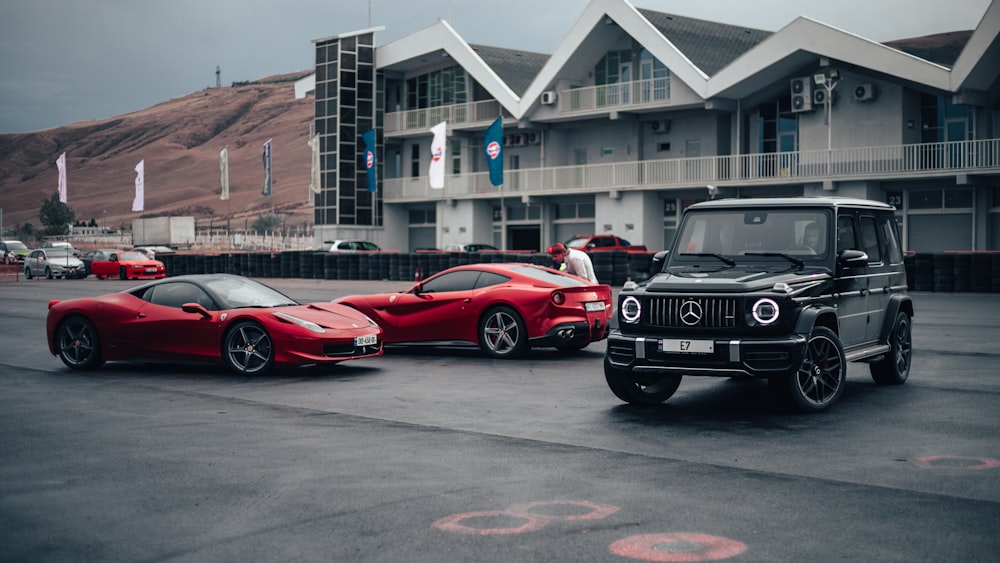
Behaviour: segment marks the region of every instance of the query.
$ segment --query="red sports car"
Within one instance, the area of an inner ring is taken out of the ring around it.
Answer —
[[[93,369],[110,360],[147,359],[222,362],[237,374],[262,374],[276,364],[299,365],[334,363],[382,354],[381,330],[376,323],[355,309],[331,303],[300,304],[270,287],[240,276],[221,274],[206,274],[166,278],[108,295],[50,302],[46,326],[49,350],[69,367],[75,369]]]
[[[136,251],[108,250],[93,250],[85,254],[84,261],[89,263],[89,272],[94,274],[99,279],[117,277],[123,280],[128,279],[139,279],[148,278],[157,279],[166,277],[165,265],[160,261],[149,258],[144,254]]]
[[[549,268],[523,263],[483,263],[458,266],[441,272],[417,284],[407,291],[397,293],[347,296],[333,301],[356,309],[373,319],[382,327],[384,343],[457,342],[476,344],[488,355],[499,358],[519,356],[530,347],[555,347],[562,350],[577,350],[607,337],[612,310],[612,292],[609,285],[598,284]]]

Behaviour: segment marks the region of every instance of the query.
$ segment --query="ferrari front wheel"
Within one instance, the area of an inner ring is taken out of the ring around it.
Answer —
[[[521,356],[528,348],[528,337],[524,322],[519,314],[512,308],[505,306],[499,306],[489,310],[479,323],[479,343],[481,348],[486,354],[495,358],[504,358]]]
[[[223,345],[223,357],[226,364],[233,372],[243,375],[256,375],[266,373],[273,365],[275,356],[272,341],[264,328],[256,323],[248,321],[236,323],[226,334]]]
[[[66,319],[58,326],[55,338],[58,354],[62,362],[71,369],[87,370],[98,367],[104,363],[101,357],[99,336],[96,328],[90,320],[77,314]]]

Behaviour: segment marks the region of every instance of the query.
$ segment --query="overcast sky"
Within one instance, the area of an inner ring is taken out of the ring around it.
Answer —
[[[216,85],[215,67],[220,66],[222,85],[313,68],[312,40],[377,26],[386,27],[375,38],[381,45],[444,19],[468,42],[551,54],[590,0],[217,0],[2,0],[0,7],[0,133],[19,133],[124,114]],[[874,40],[881,41],[975,28],[991,0],[633,0],[634,6],[691,17],[775,31],[802,15]]]

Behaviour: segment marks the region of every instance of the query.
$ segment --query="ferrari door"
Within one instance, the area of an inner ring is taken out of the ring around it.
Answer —
[[[148,302],[138,310],[132,324],[135,345],[139,348],[140,356],[154,358],[202,360],[221,357],[221,336],[219,312],[210,310],[208,318],[196,313],[186,313],[181,308],[184,303],[200,303],[208,309],[215,308],[212,299],[199,287],[186,282],[173,282],[155,285],[143,299]]]
[[[378,307],[386,342],[403,342],[468,340],[470,334],[475,335],[475,313],[473,309],[473,294],[480,272],[475,270],[460,270],[432,277],[409,292],[392,295]]]

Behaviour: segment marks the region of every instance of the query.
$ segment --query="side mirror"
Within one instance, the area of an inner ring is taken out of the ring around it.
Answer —
[[[865,252],[854,249],[849,249],[841,252],[839,256],[839,260],[843,266],[850,268],[856,268],[866,266],[870,257]]]
[[[654,275],[663,271],[663,268],[667,260],[669,254],[669,250],[666,250],[655,253],[652,259],[650,269],[650,275]]]
[[[201,305],[197,303],[186,303],[182,305],[182,310],[186,313],[195,314],[199,314],[201,317],[206,319],[211,317],[211,314]]]

